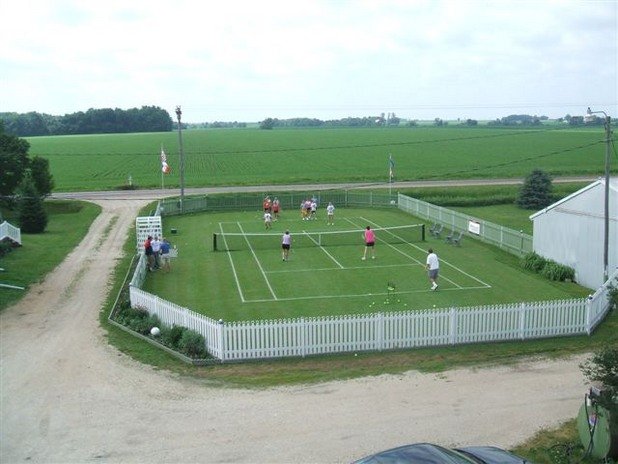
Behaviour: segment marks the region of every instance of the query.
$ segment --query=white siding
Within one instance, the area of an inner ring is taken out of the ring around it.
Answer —
[[[547,208],[531,216],[534,228],[533,239],[533,248],[535,252],[544,257],[574,268],[577,282],[589,288],[596,288],[603,284],[604,214],[605,180],[599,180],[594,183]],[[617,179],[612,179],[610,186],[609,216],[610,220],[608,271],[610,275],[618,266],[618,196]]]

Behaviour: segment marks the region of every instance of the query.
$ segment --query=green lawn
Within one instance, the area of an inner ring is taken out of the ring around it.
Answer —
[[[179,258],[173,260],[173,270],[169,274],[159,271],[148,275],[144,286],[145,290],[216,319],[229,321],[369,313],[381,311],[396,311],[483,305],[568,298],[586,296],[590,291],[575,284],[552,282],[521,269],[518,258],[466,236],[459,248],[427,235],[427,241],[423,243],[416,238],[408,238],[409,243],[385,243],[384,239],[393,239],[395,233],[379,232],[375,260],[361,261],[363,246],[361,233],[351,239],[349,245],[333,246],[300,246],[305,232],[355,229],[360,231],[366,226],[381,227],[413,224],[423,222],[393,208],[338,208],[336,226],[328,228],[322,215],[318,221],[301,221],[296,211],[284,212],[280,221],[274,223],[273,230],[276,234],[267,246],[253,237],[248,242],[241,239],[242,248],[231,252],[212,251],[212,233],[220,231],[254,233],[265,232],[259,212],[206,213],[163,218],[164,230],[178,229],[177,236],[167,235],[179,249]],[[440,290],[431,293],[424,266],[427,247],[434,247],[441,259]],[[288,228],[297,242],[287,263],[282,261],[279,236]],[[388,282],[395,283],[396,295],[389,295],[387,287]]]
[[[28,234],[22,233],[22,246],[15,249],[7,255],[0,259],[0,266],[6,270],[0,276],[0,282],[23,287],[27,287],[37,282],[54,269],[73,249],[83,238],[87,232],[92,222],[100,212],[101,208],[93,203],[71,201],[67,202],[55,201],[46,201],[45,206],[48,213],[49,222],[45,232],[41,234]],[[18,290],[0,289],[0,310],[21,298],[25,292]],[[4,218],[13,224],[17,224],[12,211],[3,211]]]

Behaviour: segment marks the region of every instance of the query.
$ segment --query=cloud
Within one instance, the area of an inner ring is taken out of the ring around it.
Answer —
[[[617,70],[616,2],[544,1],[339,1],[314,0],[303,2],[268,0],[260,2],[127,1],[4,0],[0,7],[3,17],[12,18],[0,32],[1,108],[7,111],[36,111],[60,114],[96,107],[162,106],[170,111],[179,103],[187,121],[235,120],[258,120],[267,117],[339,117],[393,111],[410,118],[437,117],[497,117],[512,109],[557,116],[596,104],[615,114]]]

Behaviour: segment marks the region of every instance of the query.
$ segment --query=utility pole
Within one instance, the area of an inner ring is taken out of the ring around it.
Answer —
[[[610,180],[610,155],[611,133],[611,117],[603,111],[592,111],[588,106],[587,113],[588,116],[596,113],[599,114],[603,114],[605,118],[605,141],[606,145],[605,154],[605,181],[604,204],[604,240],[603,261],[604,265],[603,276],[604,283],[607,282],[609,276],[608,271],[609,241],[609,202]]]
[[[180,159],[180,208],[181,212],[184,212],[184,189],[185,185],[184,172],[184,154],[182,136],[181,116],[182,114],[181,107],[177,106],[175,111],[177,116],[178,126],[179,145]]]

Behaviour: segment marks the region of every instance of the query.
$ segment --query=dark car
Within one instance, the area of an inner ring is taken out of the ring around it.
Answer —
[[[532,464],[531,462],[522,457],[505,450],[491,446],[472,446],[468,447],[456,448],[455,450],[473,459],[480,464]]]
[[[405,464],[409,463],[430,464],[475,464],[479,462],[458,452],[437,445],[426,443],[418,443],[403,446],[379,452],[375,454],[357,460],[352,464]]]

